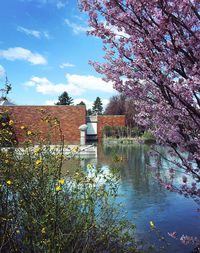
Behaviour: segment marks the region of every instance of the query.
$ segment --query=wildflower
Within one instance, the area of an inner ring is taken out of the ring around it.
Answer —
[[[36,165],[38,165],[42,163],[42,159],[36,161]]]
[[[28,131],[27,134],[30,135],[31,135],[31,131]]]
[[[5,159],[5,163],[8,163],[10,161],[6,160]]]
[[[74,174],[77,176],[81,175],[77,172]]]
[[[20,233],[20,232],[17,228],[16,233]]]
[[[57,186],[56,189],[57,192],[61,190],[61,187],[59,186]]]
[[[59,183],[63,185],[65,181],[65,179],[61,179],[60,178]]]
[[[6,124],[4,123],[2,123],[2,126],[6,126]]]
[[[7,184],[9,184],[10,186],[11,182],[10,179],[9,181],[8,179]]]
[[[42,228],[41,232],[44,233],[46,233],[45,228]]]
[[[36,148],[35,153],[38,153],[39,152],[39,148]]]
[[[24,129],[26,127],[22,126],[21,125],[21,129]]]
[[[150,221],[151,228],[152,227],[154,227],[154,225],[152,221]]]
[[[87,167],[92,168],[92,165],[90,164],[87,165],[89,166]]]
[[[9,123],[9,125],[12,125],[13,124],[13,120],[10,120]]]

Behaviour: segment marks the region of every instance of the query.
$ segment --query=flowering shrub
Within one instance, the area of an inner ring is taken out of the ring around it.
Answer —
[[[9,117],[9,112],[7,111],[0,111],[0,147],[15,146],[17,145],[17,140],[12,126],[13,126],[14,123],[12,119],[11,121]]]
[[[22,125],[22,129],[26,134],[26,147],[12,149],[12,152],[4,148],[0,148],[0,252],[102,252],[106,250],[109,252],[135,252],[138,246],[134,233],[135,226],[129,222],[121,215],[122,211],[122,207],[118,205],[114,205],[113,202],[117,194],[117,184],[116,179],[110,174],[105,176],[101,170],[94,171],[93,176],[89,176],[84,172],[76,169],[72,175],[68,174],[64,177],[62,170],[63,161],[69,159],[64,153],[64,147],[63,142],[58,146],[52,146],[41,142],[37,147],[31,146],[30,138],[35,138],[35,134]],[[78,152],[78,148],[74,147],[73,153]],[[89,163],[88,168],[92,169],[92,165]]]

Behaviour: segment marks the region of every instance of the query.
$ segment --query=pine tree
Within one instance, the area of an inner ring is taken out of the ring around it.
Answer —
[[[67,106],[72,105],[73,105],[73,98],[69,96],[67,92],[65,90],[58,98],[58,102],[54,105],[69,105]]]
[[[103,105],[101,99],[98,97],[97,97],[93,104],[92,111],[93,115],[102,115],[103,110],[103,106],[101,105]]]
[[[86,105],[82,100],[81,102],[77,104],[77,106],[82,105]]]

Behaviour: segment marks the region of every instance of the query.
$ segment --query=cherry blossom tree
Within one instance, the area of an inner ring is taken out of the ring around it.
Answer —
[[[200,0],[86,0],[79,0],[79,8],[89,14],[89,26],[90,29],[87,34],[101,38],[104,44],[103,49],[105,53],[103,62],[90,62],[99,74],[104,75],[104,80],[113,82],[115,89],[128,97],[133,99],[138,112],[137,119],[138,124],[151,128],[153,133],[157,138],[157,143],[169,147],[168,151],[174,164],[169,169],[169,179],[165,181],[158,177],[158,179],[169,191],[177,191],[187,197],[192,197],[199,206],[200,204]],[[178,188],[173,184],[175,164],[183,172],[182,183]]]

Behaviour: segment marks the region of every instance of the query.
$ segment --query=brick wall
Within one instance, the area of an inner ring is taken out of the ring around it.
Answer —
[[[100,140],[102,136],[104,126],[125,126],[125,115],[110,116],[104,115],[106,116],[98,116],[97,121],[98,122],[97,126],[97,130],[98,140]]]
[[[15,132],[20,145],[25,139],[25,135],[28,130],[36,132],[42,131],[41,136],[45,138],[48,134],[49,131],[51,131],[53,143],[58,143],[60,140],[60,133],[58,128],[54,127],[50,128],[48,122],[41,122],[41,117],[44,117],[51,114],[52,118],[57,118],[60,122],[61,129],[64,136],[65,142],[67,144],[80,144],[80,131],[78,127],[83,124],[86,124],[86,106],[0,106],[0,110],[3,111],[7,110],[11,112],[10,120],[11,119],[16,122],[15,127]],[[21,125],[27,128],[27,130],[21,129]],[[34,142],[37,142],[36,138]]]

